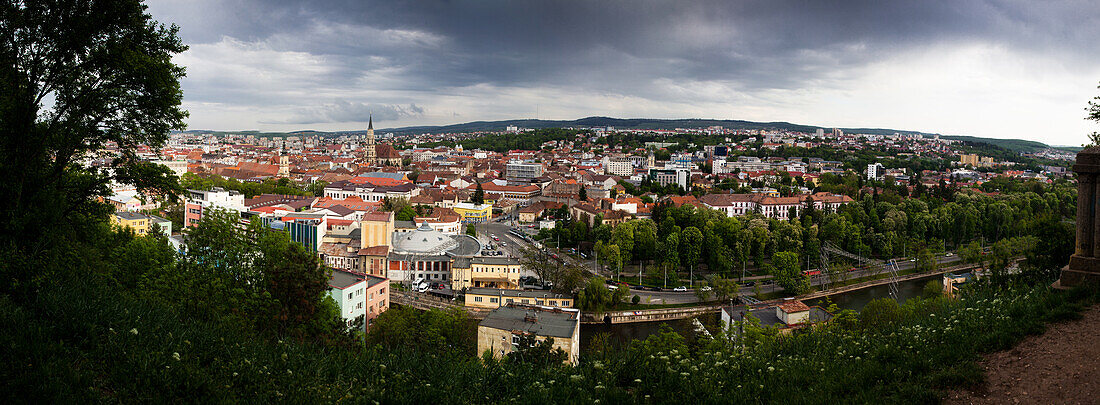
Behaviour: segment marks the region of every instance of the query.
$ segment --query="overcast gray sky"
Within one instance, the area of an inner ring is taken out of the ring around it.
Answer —
[[[178,24],[189,50],[175,58],[188,69],[183,84],[191,129],[330,130],[361,129],[372,111],[378,127],[445,124],[472,121],[528,118],[571,119],[597,115],[625,118],[702,118],[783,121],[822,126],[879,127],[1004,138],[1034,139],[1053,144],[1078,145],[1100,126],[1084,120],[1087,101],[1100,93],[1100,1],[857,1],[610,1],[368,1],[150,0],[150,12],[161,22]]]

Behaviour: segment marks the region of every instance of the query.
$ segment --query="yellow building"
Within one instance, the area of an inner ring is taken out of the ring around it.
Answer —
[[[968,165],[974,167],[993,167],[994,162],[992,157],[981,157],[975,154],[969,154],[967,155],[960,155],[960,164],[965,166]]]
[[[521,266],[517,258],[505,257],[474,257],[469,259],[457,257],[452,266],[452,288],[458,290],[469,287],[484,288],[520,289]]]
[[[392,235],[394,231],[394,212],[376,212],[364,214],[363,218],[360,225],[361,237],[361,248],[366,248],[378,246],[392,246]]]
[[[528,305],[537,305],[562,308],[572,308],[575,300],[570,296],[543,290],[531,290],[533,291],[510,289],[482,288],[473,287],[468,289],[465,295],[465,305],[469,307],[487,309],[492,309],[511,304]]]
[[[462,223],[470,223],[485,222],[491,219],[492,209],[492,204],[484,204],[478,205],[470,203],[458,203],[452,208],[455,212],[462,216]]]
[[[565,362],[572,365],[576,365],[579,358],[579,339],[580,311],[575,309],[566,309],[519,305],[512,305],[497,308],[478,324],[478,353],[491,352],[495,358],[501,358],[514,351],[520,346],[522,336],[532,336],[537,342],[553,338],[553,348],[563,350],[567,355]]]
[[[171,222],[165,219],[136,212],[124,211],[120,211],[112,214],[111,219],[112,223],[124,228],[132,229],[137,235],[144,235],[149,233],[153,226],[159,226],[166,235],[171,235]]]

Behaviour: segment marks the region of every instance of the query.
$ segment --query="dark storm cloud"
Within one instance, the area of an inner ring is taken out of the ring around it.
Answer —
[[[644,92],[649,79],[729,80],[745,88],[791,88],[839,69],[866,64],[908,48],[933,43],[979,41],[1061,57],[1071,53],[1100,51],[1097,45],[1096,2],[973,1],[675,1],[653,2],[625,1],[381,1],[265,1],[216,2],[181,15],[185,41],[214,42],[226,36],[244,40],[267,41],[277,49],[330,56],[330,63],[341,66],[339,79],[352,79],[363,70],[402,67],[404,83],[386,85],[416,90],[483,83],[524,86],[545,84],[605,87],[610,91]]]

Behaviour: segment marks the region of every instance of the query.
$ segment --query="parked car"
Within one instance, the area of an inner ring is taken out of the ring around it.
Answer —
[[[688,291],[688,288],[685,286],[674,287],[673,291],[678,292],[684,292]]]
[[[707,292],[712,291],[712,287],[708,286],[704,286],[699,290]]]

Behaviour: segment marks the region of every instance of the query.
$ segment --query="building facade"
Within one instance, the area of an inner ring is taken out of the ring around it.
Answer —
[[[567,354],[566,363],[575,365],[579,359],[580,335],[579,331],[580,319],[580,311],[575,309],[566,309],[535,306],[512,305],[497,308],[478,324],[478,353],[491,352],[493,357],[501,358],[518,349],[524,336],[531,336],[537,341],[553,339],[553,348],[562,350]]]

